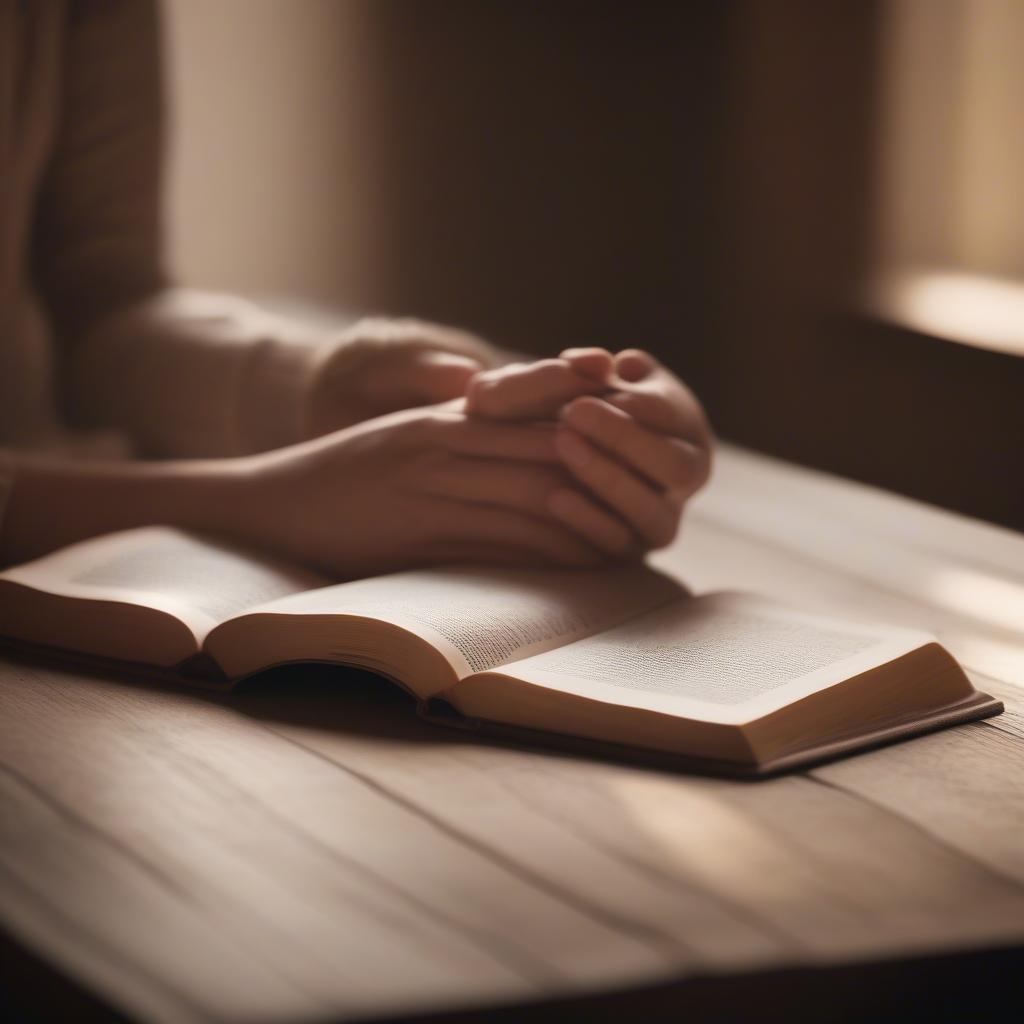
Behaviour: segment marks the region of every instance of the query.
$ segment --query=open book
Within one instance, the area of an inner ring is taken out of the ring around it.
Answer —
[[[144,528],[89,540],[0,574],[0,635],[26,643],[178,674],[183,681],[224,686],[271,666],[313,660],[369,669],[396,682],[414,695],[425,718],[580,749],[675,761],[683,766],[734,775],[765,774],[1001,711],[1001,703],[975,690],[955,660],[927,633],[830,620],[737,592],[693,596],[675,581],[643,565],[598,571],[457,568],[406,572],[339,584],[300,569],[167,528]]]

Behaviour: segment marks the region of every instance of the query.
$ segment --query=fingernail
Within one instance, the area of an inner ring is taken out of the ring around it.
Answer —
[[[585,465],[591,460],[592,452],[588,443],[573,430],[562,430],[556,437],[556,447],[559,453],[567,462],[579,466]]]

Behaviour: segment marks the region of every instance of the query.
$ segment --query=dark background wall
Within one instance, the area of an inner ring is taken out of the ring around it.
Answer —
[[[570,343],[651,344],[678,355],[689,367],[703,364],[707,347],[707,300],[718,244],[723,153],[729,122],[729,5],[718,3],[529,2],[509,4],[459,1],[425,5],[385,4],[375,18],[371,40],[375,60],[389,71],[374,101],[381,133],[374,139],[381,186],[394,201],[387,203],[388,304],[465,322],[526,350],[546,353]]]

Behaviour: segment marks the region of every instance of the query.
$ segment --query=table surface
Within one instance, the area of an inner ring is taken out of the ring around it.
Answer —
[[[679,543],[655,559],[698,589],[753,588],[814,609],[930,629],[959,657],[978,685],[1006,701],[1003,715],[774,780],[746,783],[699,778],[482,742],[417,722],[405,697],[379,680],[310,667],[277,672],[248,690],[227,696],[133,684],[8,654],[0,656],[0,922],[17,942],[119,1012],[149,1022],[292,1022],[397,1015],[464,1006],[513,1004],[701,976],[741,977],[766,968],[795,968],[1019,945],[1024,933],[1024,537],[738,450],[723,450],[713,485],[693,506]]]

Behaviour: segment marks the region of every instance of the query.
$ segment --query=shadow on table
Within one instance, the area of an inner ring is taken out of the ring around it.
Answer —
[[[231,693],[211,695],[214,701],[249,717],[271,723],[414,743],[465,743],[469,739],[459,732],[441,729],[417,718],[416,701],[396,684],[378,675],[365,671],[328,665],[302,664],[267,670],[244,681]]]

